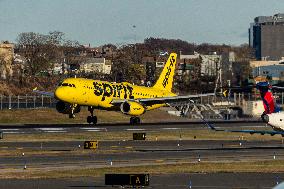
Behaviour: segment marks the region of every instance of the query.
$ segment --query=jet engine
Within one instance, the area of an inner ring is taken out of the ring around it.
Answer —
[[[146,108],[145,110],[144,106],[137,102],[127,101],[126,101],[121,104],[120,108],[122,112],[122,113],[133,116],[138,116],[143,114],[144,112],[145,114]]]
[[[263,122],[268,123],[269,121],[269,116],[266,114],[264,112],[261,116]]]
[[[62,101],[58,101],[56,104],[56,110],[60,113],[67,114],[71,114],[72,112],[71,113],[72,109],[72,105],[68,103],[66,103]],[[75,115],[75,113],[79,113],[80,111],[80,106],[76,106],[73,112]]]

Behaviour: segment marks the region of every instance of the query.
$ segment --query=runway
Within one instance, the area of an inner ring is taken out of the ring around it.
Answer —
[[[23,128],[23,126],[9,126],[7,129],[2,126],[1,131],[4,132],[4,139],[0,140],[0,168],[3,175],[7,173],[11,174],[24,174],[30,170],[39,172],[58,171],[70,171],[86,169],[135,167],[140,166],[167,165],[173,165],[187,163],[197,164],[201,162],[208,163],[230,163],[284,160],[284,147],[283,140],[244,140],[236,137],[232,140],[225,140],[217,139],[203,140],[199,139],[185,140],[182,136],[183,132],[200,131],[205,131],[209,130],[202,123],[177,123],[175,124],[142,124],[138,126],[124,125],[99,125],[92,127],[88,125],[54,125],[50,126],[44,125],[37,125],[33,127]],[[259,174],[255,173],[209,173],[205,175],[200,173],[182,174],[165,174],[159,175],[152,175],[151,188],[185,188],[190,181],[195,184],[195,188],[230,188],[234,187],[255,188],[271,188],[275,182],[275,177],[284,176],[284,174],[274,173]],[[56,141],[52,140],[44,141],[34,141],[33,139],[22,141],[5,141],[5,135],[18,136],[29,136],[29,134],[38,134],[43,137],[47,134],[55,134],[63,137],[66,133],[75,133],[80,134],[98,132],[102,135],[112,132],[114,133],[127,131],[130,134],[134,132],[160,132],[167,131],[172,132],[177,130],[181,133],[180,138],[172,139],[155,140],[137,141],[122,138],[121,140],[111,139],[99,141],[99,146],[97,150],[83,149],[83,144],[85,140],[83,138],[65,141]],[[59,186],[55,188],[72,188],[105,187],[103,178],[87,178],[77,177],[74,179],[40,179],[36,180],[32,179],[19,180],[13,181],[8,179],[0,180],[0,188],[12,188],[23,184],[27,188],[53,188],[50,186]],[[261,129],[267,129],[265,124],[257,122],[237,122],[233,124],[225,122],[223,123],[215,123],[216,128]],[[231,178],[233,174],[241,180]],[[231,182],[224,181],[223,178],[231,179]],[[47,181],[52,185],[46,185]],[[200,179],[206,180],[204,183]]]
[[[165,189],[163,188],[178,189],[194,188],[201,189],[205,188],[212,189],[226,189],[231,188],[254,189],[270,189],[275,186],[279,183],[284,180],[284,173],[192,173],[190,174],[171,174],[155,175],[157,174],[150,175],[150,186],[143,188]],[[38,188],[39,189],[48,189],[52,188],[61,189],[69,189],[74,188],[78,189],[95,188],[106,188],[104,189],[122,188],[119,186],[104,186],[104,178],[98,177],[94,178],[86,177],[81,177],[79,178],[39,179],[0,179],[0,188],[8,188],[13,189],[19,188],[20,185],[22,189]]]
[[[284,159],[284,145],[279,141],[240,141],[225,141],[179,141],[103,141],[99,143],[99,150],[95,151],[92,150],[82,149],[83,143],[79,141],[59,142],[33,142],[1,143],[1,149],[10,150],[18,150],[21,152],[26,152],[23,157],[20,152],[17,156],[2,155],[0,168],[5,169],[22,169],[24,164],[33,168],[64,169],[81,169],[83,164],[85,168],[98,168],[114,166],[123,167],[157,164],[161,164],[188,163],[200,161],[205,162],[234,162],[258,160],[271,160],[275,159],[280,160]],[[31,150],[38,152],[33,154]]]
[[[21,134],[44,133],[61,133],[92,132],[105,132],[109,131],[110,132],[124,131],[141,132],[146,131],[169,130],[194,129],[198,129],[207,128],[203,122],[198,121],[194,122],[185,122],[163,123],[141,123],[143,124],[133,126],[133,125],[119,123],[117,124],[99,124],[95,125],[83,124],[31,124],[9,125],[0,125],[0,131],[7,134],[17,134],[17,133]],[[257,121],[244,121],[246,122],[238,121],[216,121],[212,123],[217,127],[215,128],[236,128],[241,129],[256,128],[258,129],[268,127],[263,122]]]

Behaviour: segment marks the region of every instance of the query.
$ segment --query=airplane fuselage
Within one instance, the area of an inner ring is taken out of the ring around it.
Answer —
[[[268,119],[266,118],[265,122],[266,122],[275,130],[280,131],[284,131],[284,112],[276,112],[278,113],[273,113],[265,115],[266,117],[267,115]]]
[[[77,104],[85,106],[90,106],[99,108],[104,109],[112,109],[113,105],[111,102],[115,99],[127,100],[131,101],[132,100],[146,98],[155,98],[168,96],[176,96],[176,94],[169,92],[165,90],[160,90],[153,87],[136,86],[126,82],[120,83],[113,83],[105,81],[96,80],[81,78],[68,78],[63,81],[55,91],[55,97],[60,100],[72,104]],[[166,104],[154,104],[146,107],[145,106],[146,110],[150,110],[158,108]]]

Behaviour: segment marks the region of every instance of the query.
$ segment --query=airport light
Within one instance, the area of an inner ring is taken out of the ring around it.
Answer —
[[[279,183],[279,176],[276,176],[276,185],[280,184]]]
[[[274,153],[273,157],[274,161],[276,159],[276,155],[274,151],[273,155]]]
[[[189,189],[193,188],[192,187],[192,183],[190,179],[189,181]]]
[[[113,164],[112,158],[109,158],[110,165],[112,166]]]

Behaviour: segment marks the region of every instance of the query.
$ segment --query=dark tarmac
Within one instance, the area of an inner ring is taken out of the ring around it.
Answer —
[[[284,174],[274,173],[193,173],[191,174],[176,174],[150,175],[150,185],[143,188],[166,189],[189,189],[191,185],[192,189],[196,188],[201,189],[226,189],[230,188],[241,189],[270,189],[276,185],[284,180]],[[121,188],[121,186],[106,186],[104,183],[104,178],[100,177],[93,178],[87,177],[82,177],[80,178],[50,179],[0,179],[0,188],[7,189],[19,189],[17,188],[26,189],[32,189],[30,188],[39,189],[73,189],[100,188],[110,189],[113,188]],[[132,188],[130,187],[124,187],[127,188]]]
[[[192,163],[200,161],[205,162],[241,162],[269,160],[284,160],[284,145],[282,140],[273,140],[269,141],[257,140],[250,141],[242,140],[184,140],[181,138],[177,140],[161,141],[99,141],[99,147],[97,151],[83,149],[83,141],[60,141],[38,142],[5,142],[5,140],[0,140],[0,149],[8,152],[5,156],[0,154],[0,169],[2,172],[8,171],[23,172],[24,165],[28,168],[40,171],[51,170],[68,170],[92,168],[128,167],[142,165],[157,165],[181,163]],[[284,180],[284,174],[274,173],[195,173],[193,174],[174,174],[150,175],[150,188],[189,188],[189,182],[193,188],[271,188],[278,182]],[[68,127],[50,126],[44,125],[40,127],[18,128],[18,126],[0,129],[8,134],[18,133],[20,134],[58,132],[106,132],[110,131],[114,132],[123,130],[133,132],[140,132],[155,130],[200,129],[208,129],[199,124],[190,123],[190,124],[143,124],[136,127],[125,125],[114,126],[110,125],[91,127]],[[104,185],[104,178],[79,178],[67,179],[0,179],[0,188],[35,188],[111,188]],[[231,124],[225,123],[216,123],[216,127],[225,128],[254,129],[264,129],[266,124],[253,122]],[[18,151],[18,154],[10,155],[9,151],[13,152]],[[25,155],[21,154],[25,151]]]
[[[279,141],[231,141],[199,140],[194,141],[188,140],[179,140],[175,141],[105,141],[99,142],[99,151],[83,149],[83,141],[55,142],[57,141],[47,142],[1,142],[0,148],[7,150],[12,149],[21,151],[17,156],[11,156],[7,155],[0,157],[1,162],[0,167],[6,169],[10,168],[21,169],[25,163],[28,167],[37,168],[51,168],[72,169],[76,168],[81,169],[82,165],[85,165],[84,168],[94,168],[109,167],[111,160],[113,166],[131,166],[155,164],[162,162],[165,164],[171,164],[177,162],[196,162],[199,157],[202,161],[211,162],[234,161],[271,160],[275,159],[280,160],[284,159],[284,145]],[[29,153],[32,150],[43,153],[34,154]],[[45,154],[47,152],[55,152],[51,154]],[[20,154],[26,151],[24,156]]]
[[[201,128],[207,129],[206,125],[203,122],[197,121],[195,122],[180,122],[166,123],[160,122],[162,123],[144,123],[135,126],[127,124],[128,123],[108,124],[104,123],[95,125],[85,124],[29,124],[7,125],[3,125],[5,124],[0,125],[0,129],[3,133],[12,134],[17,134],[17,133],[21,134],[48,133],[64,133],[73,132],[71,133],[80,132],[102,132],[133,131],[133,132],[140,131],[149,131],[170,130],[193,129],[203,129]],[[259,121],[216,121],[212,122],[216,128],[236,128],[241,129],[256,128],[260,129],[267,128],[272,128],[270,127],[266,127],[264,123]]]

